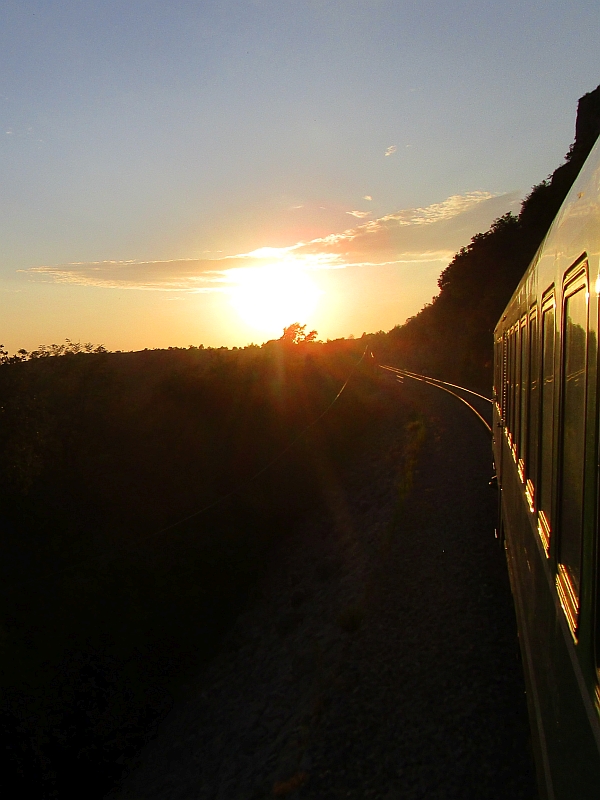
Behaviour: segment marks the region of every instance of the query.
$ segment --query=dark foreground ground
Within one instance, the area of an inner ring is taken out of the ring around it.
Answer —
[[[415,409],[410,424],[390,428],[342,485],[330,476],[329,512],[319,514],[288,539],[270,565],[255,604],[238,622],[207,670],[190,684],[188,696],[179,701],[112,800],[262,800],[273,796],[320,800],[336,798],[532,800],[537,797],[530,754],[528,722],[514,616],[503,554],[494,538],[496,496],[487,484],[491,474],[490,436],[462,404],[432,387],[405,384],[392,389]]]

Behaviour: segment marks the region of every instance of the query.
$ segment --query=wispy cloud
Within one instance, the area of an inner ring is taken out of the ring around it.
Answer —
[[[389,157],[397,151],[397,146],[395,145],[391,145],[393,146],[388,147],[385,152],[385,157]]]
[[[169,292],[227,292],[239,279],[241,272],[251,268],[276,265],[310,270],[337,269],[359,266],[372,268],[394,264],[422,263],[428,261],[448,262],[459,248],[467,244],[473,235],[487,228],[494,219],[509,210],[517,210],[520,200],[517,192],[498,196],[481,190],[461,195],[453,195],[442,202],[423,207],[400,210],[376,219],[363,222],[342,232],[282,247],[262,247],[249,252],[210,258],[159,260],[83,262],[58,265],[43,265],[21,270],[35,280],[110,288],[125,288]],[[358,220],[366,218],[371,212],[349,211]]]
[[[363,199],[368,201],[372,201],[372,196],[368,195],[365,195],[363,198]]]
[[[441,202],[429,206],[403,210],[383,217],[377,221],[383,223],[395,220],[399,225],[419,225],[430,224],[453,218],[486,201],[493,199],[495,195],[491,193],[482,191],[475,191],[462,195],[454,195]]]
[[[76,284],[106,288],[133,288],[145,290],[205,292],[223,290],[219,284],[223,283],[222,270],[214,269],[220,259],[176,259],[174,260],[140,261],[129,260],[125,261],[80,262],[53,266],[47,265],[38,266],[20,271],[50,282]]]
[[[449,261],[457,250],[468,243],[471,237],[480,231],[485,230],[494,219],[509,210],[517,210],[520,200],[518,193],[496,196],[489,192],[476,191],[461,195],[453,195],[442,202],[423,207],[401,210],[374,220],[370,220],[342,232],[323,237],[297,246],[294,253],[296,259],[313,254],[327,255],[331,258],[330,265],[366,264],[431,260]]]
[[[352,211],[347,211],[346,213],[360,219],[365,218],[371,215],[373,213],[370,211],[364,211],[354,210]]]

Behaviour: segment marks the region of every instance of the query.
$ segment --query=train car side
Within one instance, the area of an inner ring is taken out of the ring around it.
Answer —
[[[600,797],[600,697],[598,645],[598,485],[599,481],[598,412],[598,323],[600,279],[600,141],[595,146],[495,330],[494,407],[494,453],[500,491],[500,517],[519,628],[539,786],[543,797],[559,800],[584,800]]]

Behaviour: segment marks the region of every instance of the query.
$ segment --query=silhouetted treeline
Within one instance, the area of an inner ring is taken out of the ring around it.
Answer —
[[[101,796],[119,773],[123,758],[135,751],[170,703],[170,692],[185,671],[196,668],[243,606],[272,544],[287,533],[307,509],[320,503],[353,451],[386,409],[370,360],[364,359],[334,407],[273,467],[248,484],[243,481],[264,466],[329,405],[362,354],[368,339],[320,344],[299,334],[299,344],[282,340],[239,350],[190,348],[130,353],[82,352],[12,361],[0,365],[0,693],[0,737],[5,759],[0,779],[5,796],[15,796],[15,784],[30,797]],[[175,527],[170,527],[241,485],[243,489],[221,503]]]
[[[417,315],[379,339],[377,351],[382,359],[413,370],[489,388],[491,382],[493,331],[502,312],[545,235],[558,210],[600,133],[600,87],[579,99],[575,140],[561,166],[546,180],[535,186],[523,203],[519,215],[507,214],[495,221],[487,232],[476,235],[468,246],[460,250],[439,277],[440,294]]]

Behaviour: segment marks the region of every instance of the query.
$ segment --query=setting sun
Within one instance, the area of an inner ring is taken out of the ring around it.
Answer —
[[[242,320],[255,329],[275,335],[288,325],[296,321],[306,323],[316,308],[321,292],[306,272],[298,268],[280,265],[236,270],[233,276],[234,286],[231,290],[231,303]]]

